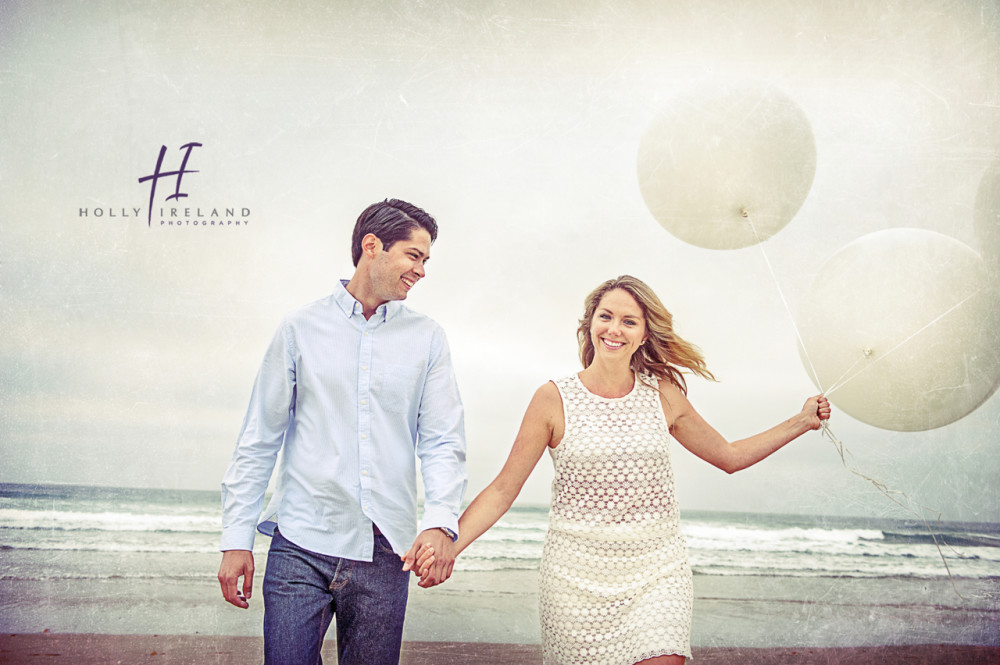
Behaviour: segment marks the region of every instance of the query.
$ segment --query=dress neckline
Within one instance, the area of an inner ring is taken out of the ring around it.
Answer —
[[[614,402],[624,400],[632,396],[636,389],[640,380],[637,372],[633,371],[633,385],[629,392],[620,397],[604,397],[593,392],[585,385],[580,377],[579,373],[574,373],[573,377],[577,383],[583,390],[585,393],[596,399],[610,402]]]

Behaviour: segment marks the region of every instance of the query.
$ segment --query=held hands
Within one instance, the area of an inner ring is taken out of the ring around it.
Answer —
[[[454,544],[449,536],[439,529],[430,529],[419,534],[410,549],[400,557],[403,562],[403,571],[411,570],[420,577],[419,587],[430,588],[447,580],[452,572],[455,558],[454,551]]]
[[[424,577],[428,576],[429,570],[431,565],[435,560],[433,547],[424,543],[414,555],[412,547],[402,558],[404,562],[403,571],[412,570],[414,574],[421,578],[420,586],[424,586],[423,581]]]
[[[246,610],[249,606],[247,601],[251,598],[254,572],[254,561],[252,552],[247,550],[228,550],[223,552],[223,556],[218,575],[222,593],[226,601],[235,606]],[[239,577],[243,578],[242,588],[238,589]]]
[[[820,394],[810,398],[806,401],[800,414],[806,421],[808,427],[812,430],[819,429],[822,425],[822,421],[828,420],[831,415],[831,407],[829,401],[824,395]]]

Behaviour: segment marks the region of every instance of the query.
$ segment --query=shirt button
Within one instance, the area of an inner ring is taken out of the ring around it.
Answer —
[[[363,371],[367,371],[367,366],[361,366],[361,370]]]
[[[368,400],[364,399],[360,401],[362,405],[367,405],[367,401]]]
[[[362,475],[367,477],[368,476],[368,472],[365,470],[366,471],[362,471]]]
[[[362,440],[365,440],[367,438],[366,434],[362,434],[361,437]]]

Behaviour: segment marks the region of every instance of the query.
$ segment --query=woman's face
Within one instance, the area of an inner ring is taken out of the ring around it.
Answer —
[[[598,304],[591,321],[591,339],[595,349],[595,357],[620,358],[630,359],[645,339],[646,335],[645,319],[641,307],[629,293],[621,289],[613,289],[605,294]]]

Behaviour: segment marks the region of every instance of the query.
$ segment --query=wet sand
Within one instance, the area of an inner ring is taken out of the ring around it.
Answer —
[[[234,636],[178,636],[33,633],[0,636],[0,663],[34,664],[39,663],[89,665],[152,663],[159,665],[244,664],[262,662],[262,642],[261,638]],[[1000,665],[1000,647],[949,645],[908,645],[902,646],[815,648],[694,648],[694,661],[700,665],[828,665],[854,663],[889,665]],[[539,665],[541,661],[540,646],[534,645],[457,642],[411,642],[404,643],[400,665],[465,665],[471,663],[489,665]],[[326,643],[323,654],[325,663],[336,664],[336,644],[331,640]]]

